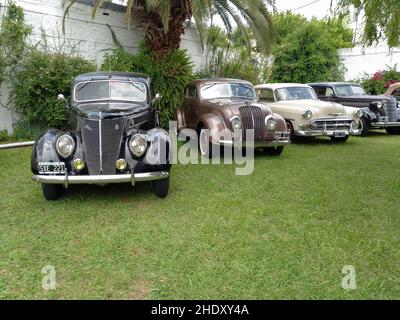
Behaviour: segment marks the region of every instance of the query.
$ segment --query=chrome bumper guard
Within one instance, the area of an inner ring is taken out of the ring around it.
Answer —
[[[289,133],[287,132],[276,132],[275,134],[275,138],[274,140],[264,141],[256,141],[248,143],[246,141],[220,140],[219,139],[219,144],[222,146],[240,147],[253,146],[256,148],[259,147],[266,147],[283,146],[289,144],[290,144],[290,140]]]
[[[95,184],[102,185],[116,183],[130,183],[134,186],[136,182],[152,181],[157,180],[161,180],[169,177],[169,172],[165,171],[160,171],[156,172],[140,173],[131,174],[109,175],[99,175],[71,176],[67,174],[63,176],[59,175],[33,175],[32,180],[39,183],[50,184],[63,184],[66,188],[68,185],[79,184]]]

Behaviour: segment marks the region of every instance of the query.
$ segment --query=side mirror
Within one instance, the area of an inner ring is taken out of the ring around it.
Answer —
[[[157,93],[153,99],[152,101],[153,105],[154,103],[162,98],[161,94]]]
[[[63,94],[59,94],[57,98],[59,102],[60,101],[63,101],[68,109],[69,107],[68,103],[67,101]]]

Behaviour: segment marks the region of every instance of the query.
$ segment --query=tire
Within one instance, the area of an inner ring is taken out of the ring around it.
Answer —
[[[387,133],[393,135],[399,135],[400,133],[400,127],[388,127],[386,128],[385,128]]]
[[[264,153],[268,155],[275,156],[280,156],[282,153],[284,148],[283,146],[280,146],[276,147],[272,147],[264,148]]]
[[[42,184],[42,188],[43,194],[45,198],[47,201],[51,201],[58,200],[62,195],[63,191],[63,187],[62,185],[54,184]]]
[[[199,150],[200,154],[205,157],[211,159],[213,155],[212,156],[213,144],[209,141],[209,137],[206,133],[205,129],[203,128],[201,128],[199,134],[199,142],[198,140]]]
[[[156,196],[160,198],[164,198],[168,195],[169,189],[169,177],[166,178],[161,180],[157,180],[152,182],[153,191]]]
[[[363,116],[362,118],[361,116],[360,122],[361,136],[367,136],[369,133],[369,127],[370,127],[368,119],[367,119]]]
[[[289,133],[289,137],[291,141],[292,142],[294,143],[298,141],[298,139],[295,135],[294,133],[294,129],[293,125],[290,121],[286,121],[287,129]]]
[[[347,137],[339,137],[341,138],[334,137],[330,137],[333,142],[339,143],[343,143],[347,141],[349,137],[350,136],[345,136]]]

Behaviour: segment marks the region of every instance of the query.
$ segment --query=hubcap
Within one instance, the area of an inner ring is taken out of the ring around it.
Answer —
[[[201,130],[200,135],[199,143],[200,147],[200,151],[203,156],[207,155],[209,144],[209,139],[207,134],[205,130]]]

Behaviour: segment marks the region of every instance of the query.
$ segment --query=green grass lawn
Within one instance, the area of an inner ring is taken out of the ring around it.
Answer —
[[[400,298],[400,137],[377,132],[366,138],[352,138],[345,144],[333,144],[327,139],[288,146],[281,157],[256,156],[254,173],[249,176],[236,176],[234,165],[175,165],[172,170],[170,194],[165,200],[154,197],[149,184],[137,185],[135,193],[130,186],[111,185],[106,187],[88,186],[75,186],[58,202],[45,202],[39,185],[30,181],[30,148],[0,151],[0,298],[113,299],[320,299]],[[356,268],[357,290],[347,291],[341,288],[343,265],[352,265]],[[57,273],[57,290],[42,290],[42,268],[47,265],[55,266]]]

